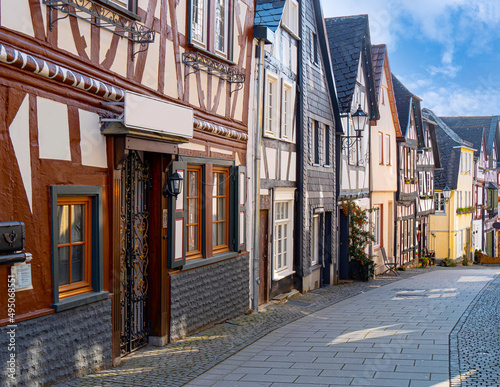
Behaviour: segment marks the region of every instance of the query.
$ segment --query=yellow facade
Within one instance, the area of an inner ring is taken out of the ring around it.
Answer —
[[[447,258],[454,259],[466,256],[470,259],[472,251],[471,236],[472,221],[473,213],[460,211],[458,210],[473,207],[473,174],[472,169],[467,166],[473,164],[468,160],[473,160],[473,149],[461,147],[461,158],[457,182],[457,187],[451,191],[450,199],[445,204],[445,212],[438,211],[430,217],[430,228],[429,243],[430,249],[435,251],[435,255],[436,259],[443,259]],[[436,190],[436,195],[443,191]]]

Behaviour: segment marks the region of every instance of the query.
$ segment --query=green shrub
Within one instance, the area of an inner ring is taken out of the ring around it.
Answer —
[[[446,267],[456,267],[457,265],[455,261],[447,258],[441,262],[441,266]]]

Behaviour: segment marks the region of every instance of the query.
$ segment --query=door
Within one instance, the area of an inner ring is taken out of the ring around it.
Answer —
[[[260,218],[259,225],[260,223],[259,238],[259,280],[260,278],[259,287],[259,305],[264,304],[268,302],[269,292],[269,266],[268,251],[269,237],[268,210],[260,210]]]
[[[339,280],[349,280],[349,251],[348,247],[349,229],[349,219],[348,215],[345,215],[342,209],[339,209]]]
[[[322,280],[322,284],[332,284],[331,271],[331,264],[333,263],[332,250],[332,212],[326,212],[323,217],[324,229],[324,239],[323,250],[324,264]]]
[[[147,344],[150,330],[148,295],[149,280],[148,276],[149,256],[148,240],[149,232],[149,193],[151,181],[149,166],[142,152],[132,151],[123,164],[122,175],[122,183],[120,241],[121,245],[120,260],[120,294],[121,316],[121,354],[125,355]]]

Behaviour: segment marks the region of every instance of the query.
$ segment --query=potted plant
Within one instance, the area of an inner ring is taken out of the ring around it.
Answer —
[[[374,261],[368,255],[365,250],[367,245],[374,240],[374,236],[368,230],[369,221],[368,214],[373,210],[369,209],[363,209],[351,199],[344,199],[342,202],[342,209],[344,214],[349,216],[349,234],[348,247],[350,259],[350,273],[353,278],[368,282],[374,275]]]

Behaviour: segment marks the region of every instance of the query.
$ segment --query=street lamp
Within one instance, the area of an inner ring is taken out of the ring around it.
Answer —
[[[446,186],[445,187],[442,192],[443,192],[443,197],[445,198],[446,202],[448,202],[451,194],[451,189]]]
[[[342,136],[342,142],[341,149],[348,149],[358,142],[361,137],[363,131],[365,126],[368,119],[368,115],[363,111],[359,103],[357,111],[351,115],[353,123],[353,127],[356,134],[355,136]]]
[[[183,177],[177,172],[176,172],[170,176],[167,181],[164,185],[163,190],[163,195],[166,199],[169,196],[174,196],[176,200],[178,198],[177,197],[180,193],[182,190],[183,181]]]

